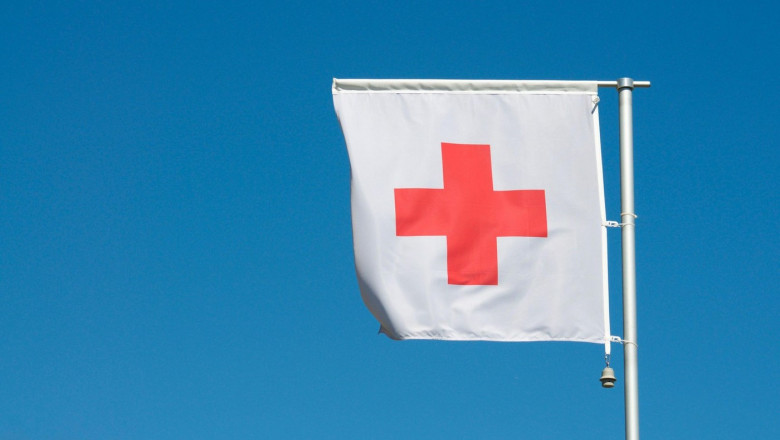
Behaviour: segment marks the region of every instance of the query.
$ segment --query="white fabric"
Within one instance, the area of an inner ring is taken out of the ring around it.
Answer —
[[[526,341],[556,340],[609,343],[607,292],[605,220],[595,83],[572,83],[550,82],[547,90],[542,82],[507,82],[453,81],[334,80],[334,105],[345,136],[351,167],[352,211],[355,260],[361,294],[367,307],[380,323],[382,332],[395,339]],[[494,191],[541,189],[545,192],[547,237],[497,237],[498,285],[457,285],[448,283],[447,236],[396,236],[395,188],[443,188],[442,143],[490,145]]]
[[[597,82],[591,81],[527,81],[505,80],[425,80],[417,79],[397,80],[375,79],[334,79],[333,86],[333,93],[367,92],[414,93],[422,92],[429,93],[514,93],[541,92],[546,94],[574,92],[589,92],[595,94],[598,86]]]

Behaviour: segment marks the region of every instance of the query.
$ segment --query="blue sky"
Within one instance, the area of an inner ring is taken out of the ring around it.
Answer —
[[[612,391],[599,388],[602,348],[594,344],[389,341],[361,302],[354,274],[349,207],[349,162],[331,99],[331,78],[614,79],[625,75],[654,84],[634,93],[641,433],[644,438],[780,438],[778,319],[778,140],[775,43],[777,6],[769,2],[706,4],[675,2],[392,2],[128,2],[122,5],[83,1],[7,3],[0,15],[0,84],[0,439],[186,439],[263,438],[282,439],[623,438],[622,380]],[[608,217],[619,219],[616,91],[602,88],[600,106]],[[621,334],[619,231],[610,231],[612,333]],[[622,379],[622,348],[615,347],[615,373]]]

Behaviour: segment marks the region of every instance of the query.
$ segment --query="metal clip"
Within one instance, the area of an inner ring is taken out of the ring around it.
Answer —
[[[609,227],[621,227],[621,224],[616,221],[606,221],[602,223],[602,226]]]

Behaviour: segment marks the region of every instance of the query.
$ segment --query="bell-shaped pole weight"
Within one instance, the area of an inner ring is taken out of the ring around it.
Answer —
[[[603,369],[602,374],[600,380],[602,384],[602,387],[607,388],[613,388],[617,379],[614,374],[614,370],[608,366]]]

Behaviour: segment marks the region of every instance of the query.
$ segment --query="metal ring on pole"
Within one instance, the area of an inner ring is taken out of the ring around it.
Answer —
[[[617,81],[617,89],[620,90],[624,88],[634,89],[634,83],[632,78],[628,78],[624,77],[625,78],[619,78]]]

